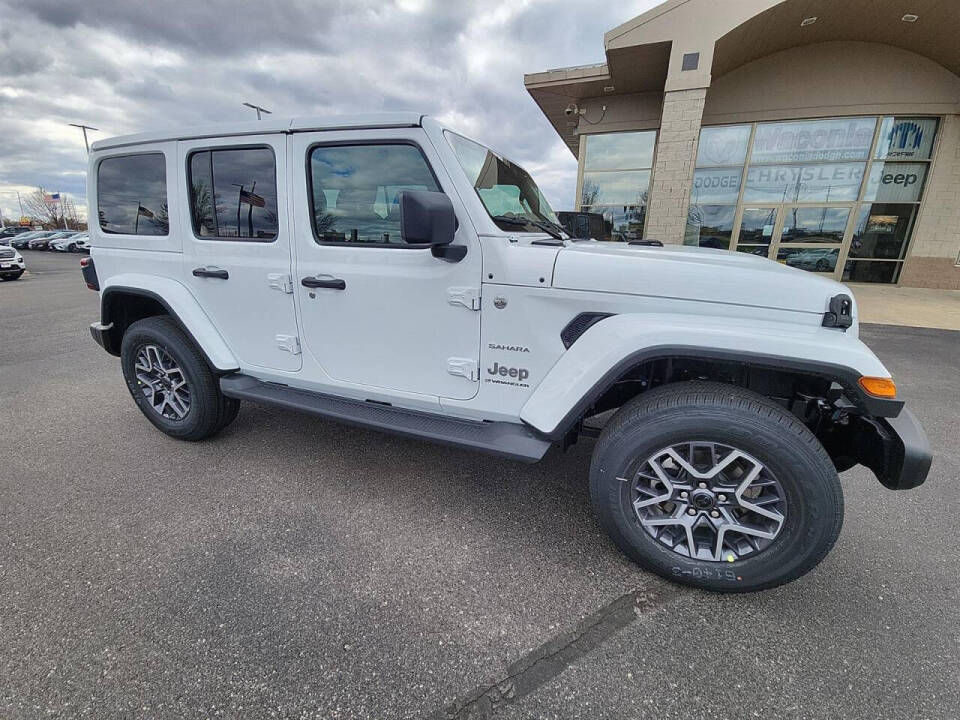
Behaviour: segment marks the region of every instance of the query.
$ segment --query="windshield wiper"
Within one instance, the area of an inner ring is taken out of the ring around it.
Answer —
[[[518,226],[532,226],[542,230],[556,239],[560,240],[564,239],[562,232],[555,229],[560,227],[548,221],[543,221],[529,218],[503,215],[491,216],[494,221],[501,222]]]

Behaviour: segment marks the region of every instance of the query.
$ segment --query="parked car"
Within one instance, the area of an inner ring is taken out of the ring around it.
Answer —
[[[838,250],[829,248],[806,248],[792,250],[785,258],[785,265],[809,271],[826,272],[832,272],[835,268],[838,257]]]
[[[76,234],[72,231],[59,231],[47,236],[38,237],[29,241],[27,245],[28,249],[35,250],[45,250],[49,249],[49,243],[62,238],[66,238]]]
[[[859,338],[857,304],[845,285],[746,254],[697,248],[571,241],[529,174],[510,160],[418,113],[264,121],[251,141],[247,124],[187,133],[156,133],[95,142],[89,159],[92,254],[80,261],[85,283],[100,293],[100,316],[89,330],[105,351],[118,356],[130,397],[153,426],[177,440],[202,440],[231,424],[244,400],[532,462],[583,437],[597,437],[589,473],[590,495],[602,527],[631,559],[673,581],[724,592],[762,590],[799,578],[824,559],[842,529],[843,499],[838,473],[862,463],[890,490],[905,490],[923,484],[932,461],[929,443],[883,364]],[[191,218],[189,230],[167,218]]]
[[[78,232],[78,233],[51,241],[48,248],[55,251],[75,253],[90,249],[86,242],[89,236],[84,232]]]
[[[38,237],[46,233],[52,234],[52,231],[33,231],[33,232],[21,234],[11,238],[10,245],[18,249],[24,249],[30,240],[36,237]]]
[[[25,269],[25,264],[23,259],[19,252],[13,247],[0,246],[0,279],[7,281],[15,280],[21,277]]]
[[[10,238],[33,231],[33,228],[21,226],[5,226],[0,229],[0,241],[4,238]]]

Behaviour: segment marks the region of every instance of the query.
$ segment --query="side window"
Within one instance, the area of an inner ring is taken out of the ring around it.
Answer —
[[[115,234],[166,236],[169,231],[169,223],[167,199],[165,157],[161,152],[104,158],[99,165],[97,175],[97,200],[99,225],[104,232]]]
[[[393,144],[389,145],[319,146],[312,149],[309,155],[312,212],[316,241],[321,242],[348,242],[362,244],[401,244],[398,193],[403,190],[418,190],[439,191],[439,187],[422,152],[413,145]]]
[[[199,237],[264,241],[272,241],[277,235],[278,227],[276,174],[274,153],[270,148],[256,147],[205,150],[193,153],[188,158],[191,214],[194,233]]]

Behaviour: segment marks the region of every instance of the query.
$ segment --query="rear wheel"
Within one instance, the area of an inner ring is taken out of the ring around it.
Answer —
[[[766,398],[740,388],[712,383],[686,383],[659,388],[635,399],[617,412],[600,436],[591,467],[591,494],[598,517],[613,540],[636,562],[673,581],[715,591],[740,592],[770,588],[797,579],[817,565],[833,546],[842,525],[843,497],[835,467],[815,436],[792,414]]]
[[[240,402],[226,397],[220,392],[218,380],[195,345],[170,317],[159,316],[137,321],[126,330],[121,345],[121,365],[128,389],[143,414],[159,429],[172,437],[185,440],[200,440],[214,435],[235,420]]]

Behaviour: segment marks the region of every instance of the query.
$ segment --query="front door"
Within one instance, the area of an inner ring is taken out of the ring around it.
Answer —
[[[243,366],[293,372],[300,369],[301,363],[291,272],[290,232],[286,196],[286,135],[246,136],[240,144],[236,138],[179,142],[178,157],[185,186],[179,196],[189,198],[189,212],[184,214],[183,272],[186,283]]]
[[[478,367],[480,330],[479,293],[482,267],[479,242],[455,191],[427,136],[418,128],[378,131],[377,142],[371,142],[369,133],[350,131],[293,134],[291,145],[291,168],[306,168],[306,177],[298,177],[295,199],[296,257],[295,283],[305,349],[304,379],[336,385],[456,399],[470,399],[479,389]],[[467,255],[457,263],[434,257],[429,247],[405,245],[400,235],[398,193],[404,189],[446,192],[459,216],[455,243],[468,246]]]

